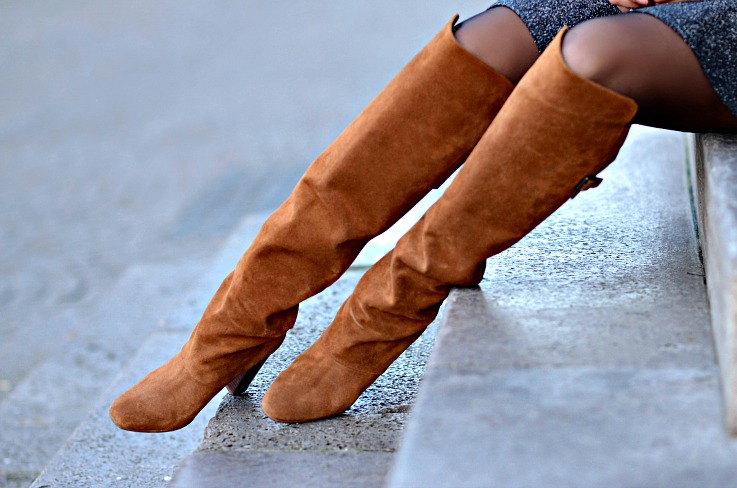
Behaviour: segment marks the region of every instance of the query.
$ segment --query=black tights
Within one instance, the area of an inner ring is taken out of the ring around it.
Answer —
[[[563,55],[570,68],[580,75],[635,100],[639,107],[634,123],[662,128],[692,132],[737,131],[737,118],[724,105],[713,90],[693,52],[678,34],[657,18],[646,14],[624,14],[588,20],[567,32],[563,45]],[[458,41],[467,49],[515,83],[520,79],[537,58],[538,50],[526,26],[513,11],[505,7],[498,7],[486,11],[464,22],[455,33]]]

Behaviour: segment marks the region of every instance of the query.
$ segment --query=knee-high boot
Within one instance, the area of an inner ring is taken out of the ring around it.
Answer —
[[[599,181],[595,175],[613,160],[625,138],[637,108],[634,101],[578,76],[567,67],[561,53],[562,38],[566,32],[561,32],[522,79],[447,191],[416,225],[399,241],[395,248],[365,274],[332,323],[316,342],[279,375],[262,400],[262,408],[269,417],[279,422],[302,422],[336,415],[350,407],[358,397],[424,330],[436,315],[440,305],[454,285],[473,286],[481,280],[487,258],[506,249],[524,236],[566,201]]]
[[[461,47],[453,37],[454,18],[386,87],[309,168],[286,202],[269,218],[232,273],[225,279],[183,349],[170,360],[122,395],[110,407],[110,418],[122,429],[147,432],[171,431],[186,426],[216,393],[226,386],[235,394],[245,390],[265,359],[279,347],[295,320],[299,303],[333,283],[348,267],[368,240],[385,230],[433,188],[437,186],[464,161],[512,90],[511,82]]]

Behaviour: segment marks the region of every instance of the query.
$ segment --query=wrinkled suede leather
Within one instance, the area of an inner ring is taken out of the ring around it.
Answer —
[[[562,32],[523,78],[478,144],[445,194],[398,243],[395,249],[383,258],[366,273],[327,330],[277,378],[263,398],[262,408],[269,417],[279,422],[303,422],[336,415],[350,407],[362,392],[421,334],[436,315],[451,286],[473,286],[481,280],[487,258],[506,249],[524,236],[576,193],[576,186],[587,176],[596,174],[613,160],[625,138],[637,108],[634,101],[577,76],[566,65],[561,54]]]
[[[156,433],[185,427],[213,396],[229,382],[271,354],[279,346],[296,319],[298,304],[333,283],[348,267],[369,239],[384,231],[434,187],[438,186],[458,167],[479,140],[513,88],[510,82],[457,44],[452,31],[457,15],[389,84],[310,167],[285,203],[269,218],[232,273],[224,281],[180,353],[117,399],[110,408],[111,419],[123,429]]]

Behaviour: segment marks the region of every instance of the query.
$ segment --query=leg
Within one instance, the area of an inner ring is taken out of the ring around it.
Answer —
[[[457,44],[453,34],[453,20],[422,50],[315,162],[311,165],[286,202],[269,218],[252,244],[220,288],[179,354],[114,401],[109,413],[116,425],[128,430],[154,432],[174,430],[186,426],[217,392],[230,383],[236,393],[245,389],[262,362],[281,344],[288,329],[295,323],[298,303],[330,285],[345,271],[367,241],[390,226],[429,191],[447,178],[468,155],[512,90],[512,83]]]
[[[677,33],[656,17],[640,13],[631,13],[610,18],[601,18],[588,21],[573,29],[566,37],[563,48],[564,57],[572,70],[584,77],[634,99],[640,108],[633,122],[656,127],[693,132],[722,131],[737,131],[737,118],[724,105],[712,87],[694,53]]]
[[[613,160],[633,119],[669,128],[734,130],[736,120],[715,95],[685,43],[657,19],[640,14],[626,14],[588,22],[557,38],[527,73],[469,157],[459,175],[437,204],[399,241],[395,249],[367,272],[325,333],[278,377],[261,402],[265,413],[277,421],[300,422],[335,415],[345,410],[422,332],[433,319],[452,285],[473,285],[482,278],[485,260],[514,244],[582,188],[597,182],[593,176]],[[636,100],[644,105],[639,112]]]
[[[327,330],[278,377],[262,400],[262,408],[274,421],[299,422],[331,416],[342,412],[419,336],[433,319],[452,286],[476,285],[482,277],[486,258],[514,244],[577,192],[596,181],[593,177],[613,160],[625,137],[637,107],[634,101],[577,75],[566,66],[561,54],[562,32],[522,79],[445,194],[399,242],[393,250],[366,273]]]

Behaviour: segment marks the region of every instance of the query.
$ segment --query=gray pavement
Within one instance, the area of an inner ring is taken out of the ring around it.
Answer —
[[[86,416],[101,394],[128,364],[152,329],[158,328],[167,320],[166,310],[179,306],[193,277],[202,275],[203,265],[195,268],[159,265],[134,267],[129,270],[109,293],[96,302],[96,308],[79,317],[88,325],[71,340],[27,374],[23,380],[0,404],[0,460],[0,486],[11,480],[24,480],[26,486],[36,478],[38,474]]]
[[[386,452],[360,451],[304,452],[263,452],[255,451],[247,456],[229,451],[199,451],[185,461],[169,487],[200,487],[239,486],[247,479],[250,485],[269,488],[276,488],[296,486],[307,488],[341,487],[356,488],[377,487],[382,486],[392,459],[392,453]]]

